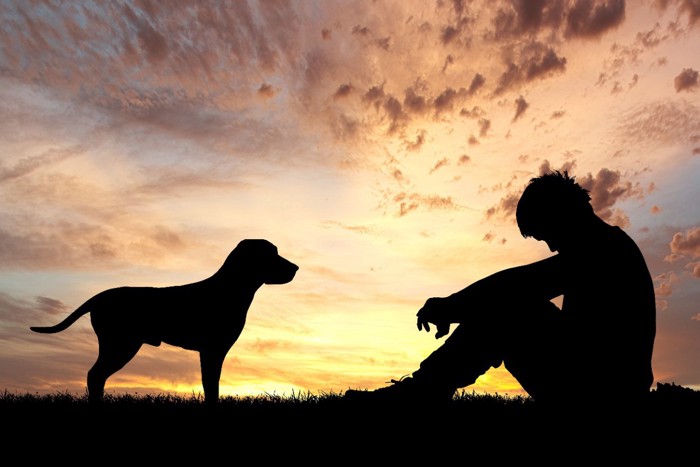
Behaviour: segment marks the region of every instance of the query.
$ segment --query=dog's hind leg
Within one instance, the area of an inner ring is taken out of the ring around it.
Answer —
[[[138,352],[142,344],[137,341],[125,341],[122,339],[116,339],[104,338],[99,340],[99,352],[98,357],[92,368],[88,372],[87,378],[88,396],[89,402],[94,403],[102,402],[105,384],[107,379],[126,365]]]
[[[223,364],[227,351],[213,350],[202,350],[200,353],[200,363],[202,375],[202,381],[206,405],[213,405],[217,403],[219,398],[219,383]]]

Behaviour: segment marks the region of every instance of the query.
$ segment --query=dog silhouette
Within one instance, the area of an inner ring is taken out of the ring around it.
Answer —
[[[264,284],[284,284],[292,281],[299,267],[278,254],[278,248],[269,241],[261,239],[246,239],[241,241],[229,255],[219,270],[209,278],[190,284],[166,287],[121,287],[105,290],[90,298],[61,322],[53,326],[29,328],[38,333],[56,333],[64,330],[85,314],[90,313],[91,323],[98,340],[99,351],[97,359],[87,375],[88,401],[97,403],[102,400],[107,379],[126,365],[137,353],[143,344],[158,346],[163,343],[199,352],[205,403],[209,405],[217,403],[219,398],[219,383],[224,359],[244,328],[248,311],[257,290]]]

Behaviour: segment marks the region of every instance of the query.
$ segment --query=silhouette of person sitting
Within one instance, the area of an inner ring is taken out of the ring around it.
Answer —
[[[373,391],[348,389],[345,393],[345,400],[410,401],[451,400],[457,390],[472,384],[489,369],[503,364],[536,403],[588,402],[599,406],[637,401],[648,395],[653,382],[652,355],[656,329],[656,312],[653,282],[640,249],[622,229],[608,224],[594,213],[588,192],[565,172],[553,171],[530,180],[518,203],[516,216],[521,235],[545,242],[555,255],[533,263],[496,272],[447,297],[428,299],[417,314],[417,328],[429,332],[436,326],[436,339],[448,335],[452,324],[458,324],[446,341],[426,358],[415,372],[390,385]],[[563,295],[561,310],[550,300]]]

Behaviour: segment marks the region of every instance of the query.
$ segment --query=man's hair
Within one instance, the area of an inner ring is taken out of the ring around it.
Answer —
[[[580,186],[566,171],[553,171],[531,179],[523,192],[517,206],[516,213],[517,223],[523,237],[530,237],[543,230],[546,226],[568,221],[573,218],[582,216],[594,212],[590,203],[590,196],[589,191]]]

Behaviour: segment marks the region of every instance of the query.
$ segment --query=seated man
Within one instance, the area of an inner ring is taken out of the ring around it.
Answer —
[[[648,394],[654,378],[651,365],[656,326],[656,313],[653,283],[643,256],[634,241],[620,228],[607,224],[593,212],[588,192],[565,172],[551,172],[531,180],[519,200],[516,216],[521,235],[545,242],[555,255],[531,264],[506,269],[484,278],[447,297],[428,299],[417,315],[417,329],[430,332],[431,324],[436,327],[436,339],[448,335],[452,323],[459,323],[444,343],[423,361],[413,374],[389,386],[372,391],[347,390],[344,398],[357,400],[404,401],[451,400],[457,389],[470,385],[491,367],[505,366],[534,400],[552,403],[575,400],[613,404],[636,401]],[[563,295],[562,309],[555,306],[550,300]]]

